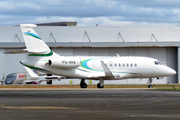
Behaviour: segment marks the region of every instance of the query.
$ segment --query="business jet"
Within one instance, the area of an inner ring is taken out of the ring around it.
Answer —
[[[120,57],[119,55],[115,57],[78,57],[80,56],[74,57],[67,57],[61,56],[52,51],[45,43],[41,38],[41,37],[32,29],[38,25],[30,24],[22,24],[20,25],[23,37],[25,42],[26,48],[18,52],[28,52],[28,56],[26,60],[24,60],[20,61],[21,64],[29,68],[47,73],[47,74],[51,74],[63,76],[70,78],[81,79],[80,86],[82,88],[87,88],[87,83],[86,85],[85,80],[98,80],[97,88],[103,88],[104,86],[104,80],[118,80],[132,78],[149,78],[149,79],[151,83],[153,78],[165,77],[170,76],[176,74],[176,71],[164,65],[163,65],[156,59],[145,57]]]

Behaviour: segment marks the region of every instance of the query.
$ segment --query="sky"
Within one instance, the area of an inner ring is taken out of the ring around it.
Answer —
[[[67,21],[71,22],[76,21],[78,26],[94,26],[97,24],[100,26],[175,26],[180,25],[180,0],[0,0],[0,26],[9,26],[23,24],[34,24],[39,23],[58,22],[62,22]]]

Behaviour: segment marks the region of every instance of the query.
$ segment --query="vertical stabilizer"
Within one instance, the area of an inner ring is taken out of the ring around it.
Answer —
[[[38,53],[36,54],[40,53],[38,54],[45,53],[50,53],[51,51],[47,45],[45,43],[33,29],[33,28],[37,26],[38,25],[30,24],[22,24],[20,25],[23,37],[25,42],[26,48],[29,53]]]

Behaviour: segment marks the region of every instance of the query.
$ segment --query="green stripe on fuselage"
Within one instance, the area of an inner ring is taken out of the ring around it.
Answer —
[[[23,64],[25,66],[29,68],[37,70],[46,72],[50,72],[50,71],[39,68],[36,67]]]

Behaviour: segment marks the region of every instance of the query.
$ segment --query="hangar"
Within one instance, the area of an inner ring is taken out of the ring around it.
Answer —
[[[78,22],[57,22],[59,23],[54,23],[38,24],[38,27],[34,28],[34,29],[54,52],[63,56],[116,56],[117,54],[121,56],[145,56],[155,58],[159,60],[164,64],[172,68],[177,71],[177,74],[173,76],[159,79],[160,80],[154,79],[152,83],[156,84],[179,83],[180,77],[178,70],[180,69],[179,65],[180,53],[180,26],[117,26],[76,26]],[[25,46],[21,31],[19,26],[0,26],[0,68],[0,78],[10,73],[19,72],[25,72],[24,67],[18,61],[25,59],[27,55],[26,53],[20,54],[4,54],[4,52],[15,50],[24,49]],[[105,84],[147,84],[148,80],[146,79],[138,80],[140,79],[127,79],[129,80],[110,81],[106,81]],[[72,84],[79,84],[79,81],[73,81],[69,82]],[[65,81],[61,84],[70,84],[66,81]],[[90,81],[89,84],[93,84]]]

